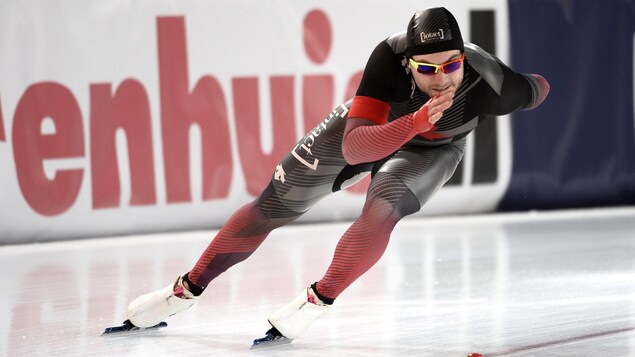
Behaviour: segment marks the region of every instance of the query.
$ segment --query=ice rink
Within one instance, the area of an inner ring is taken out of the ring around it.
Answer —
[[[1,282],[6,292],[0,295],[0,356],[428,356],[464,356],[477,351],[484,356],[635,356],[635,208],[610,209],[405,219],[397,227],[381,261],[340,296],[329,313],[311,327],[308,333],[287,346],[262,350],[249,350],[252,339],[262,337],[268,328],[267,315],[299,294],[305,286],[323,277],[335,245],[349,223],[289,226],[275,231],[252,257],[213,281],[197,304],[187,312],[169,318],[167,329],[101,337],[104,328],[123,322],[127,303],[140,294],[164,287],[191,267],[216,232],[210,231],[96,239],[81,241],[0,247]]]

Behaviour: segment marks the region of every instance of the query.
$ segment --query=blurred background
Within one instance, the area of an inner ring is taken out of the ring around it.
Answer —
[[[476,213],[624,206],[635,204],[634,51],[635,4],[633,0],[559,0],[405,1],[393,2],[374,0],[326,1],[82,1],[3,0],[0,7],[0,245],[95,237],[219,228],[232,211],[257,195],[268,182],[278,161],[317,123],[337,105],[353,95],[370,52],[379,41],[404,29],[413,12],[424,7],[443,5],[454,13],[462,28],[464,38],[493,53],[518,71],[543,75],[551,83],[551,93],[540,108],[490,120],[470,136],[466,158],[453,178],[418,215],[462,215]],[[329,198],[301,218],[300,222],[342,221],[355,218],[362,206],[367,180]]]

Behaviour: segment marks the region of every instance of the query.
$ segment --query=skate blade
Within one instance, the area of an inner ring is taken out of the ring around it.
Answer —
[[[265,337],[254,340],[252,345],[250,349],[252,350],[257,349],[269,348],[277,346],[285,345],[290,343],[294,340],[287,338],[283,336],[274,336],[268,333]]]
[[[149,327],[143,328],[135,326],[128,320],[125,320],[121,326],[107,327],[101,336],[123,333],[128,332],[140,331],[153,330],[165,327],[167,327],[167,322],[161,322],[156,325]]]

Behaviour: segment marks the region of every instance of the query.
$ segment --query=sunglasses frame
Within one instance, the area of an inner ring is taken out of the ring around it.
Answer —
[[[458,62],[462,64],[465,58],[465,54],[463,53],[460,55],[462,56],[457,59],[446,62],[442,64],[434,64],[421,62],[417,62],[410,57],[409,62],[419,73],[426,75],[436,75],[440,69],[445,74],[452,73],[461,68],[460,66],[453,71],[447,72],[445,71],[445,67],[451,64]],[[434,67],[435,69],[434,73],[424,73],[419,70],[419,66],[425,66]]]

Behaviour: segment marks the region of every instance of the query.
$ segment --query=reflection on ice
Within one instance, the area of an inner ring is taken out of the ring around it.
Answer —
[[[618,356],[635,355],[635,209],[622,209],[446,218],[406,219],[397,226],[387,251],[378,264],[340,296],[331,312],[312,326],[306,335],[284,348],[262,352],[248,351],[252,340],[268,329],[267,315],[294,296],[308,284],[319,279],[325,271],[337,240],[347,227],[347,223],[315,226],[299,225],[278,229],[251,258],[215,280],[193,309],[168,319],[168,328],[119,337],[99,337],[105,327],[123,322],[126,304],[138,295],[161,287],[191,267],[214,232],[197,232],[32,245],[0,247],[0,265],[5,293],[0,296],[0,356],[65,355],[211,355],[313,355],[362,356],[370,355],[465,356],[472,351],[488,356],[546,356],[587,355]]]

